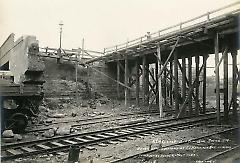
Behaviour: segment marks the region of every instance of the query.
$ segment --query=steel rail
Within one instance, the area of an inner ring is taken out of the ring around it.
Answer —
[[[240,128],[240,126],[236,126],[238,127],[234,127],[227,129],[226,129],[222,131],[214,132],[210,134],[202,136],[196,138],[192,138],[192,139],[169,145],[164,146],[160,148],[157,148],[153,149],[143,152],[139,153],[123,158],[111,161],[111,163],[114,163],[126,161],[126,160],[131,159],[135,157],[136,157],[147,154],[154,152],[158,150],[166,148],[175,146],[189,143],[195,141],[205,138],[206,138],[216,135],[221,134],[226,132],[235,130]]]
[[[103,134],[107,132],[108,131],[109,133],[109,130],[105,130],[94,132],[84,133],[80,134],[76,135],[64,136],[60,138],[58,138],[59,142],[66,139],[80,137],[78,136],[81,135],[83,139],[87,136],[98,137],[98,139],[86,140],[88,141],[75,142],[74,144],[82,147],[88,145],[90,145],[111,140],[115,140],[119,138],[125,138],[129,136],[137,135],[143,133],[147,133],[159,130],[169,129],[174,128],[173,131],[175,131],[177,127],[179,130],[184,128],[182,127],[190,127],[203,122],[205,123],[213,120],[216,118],[211,116],[212,117],[206,117],[194,119],[184,120],[180,123],[179,121],[165,124],[160,124],[155,122],[153,123],[146,123],[135,125],[131,125],[123,127],[120,128],[122,129],[113,129],[111,130],[114,135],[109,137],[99,138],[96,134]],[[39,150],[33,150],[29,152],[15,154],[11,155],[2,155],[1,159],[3,160],[7,160],[26,156],[34,155],[42,153],[49,153],[56,152],[64,150],[67,150],[70,146],[72,144],[69,144],[63,145],[56,147],[51,147]],[[46,144],[58,139],[54,138],[56,139],[49,139],[46,143],[46,140],[29,142],[23,142],[21,143],[2,146],[2,152],[11,149],[19,147],[34,146],[33,142],[36,144],[40,144],[44,142],[44,144]],[[131,129],[131,131],[130,131],[126,129]],[[144,128],[139,128],[142,127]]]
[[[80,122],[85,122],[87,123],[74,124],[70,126],[72,127],[75,127],[85,125],[95,124],[105,122],[107,122],[126,119],[130,118],[126,116],[134,116],[131,118],[136,118],[140,115],[145,116],[150,115],[154,114],[152,115],[158,114],[158,112],[153,112],[151,113],[133,114],[119,115],[120,117],[114,119],[110,119],[110,118],[115,117],[117,116],[107,116],[94,118],[90,118],[77,120],[66,121],[54,122],[48,125],[53,125],[63,123]],[[39,127],[43,126],[47,126],[45,125],[34,125],[38,127],[38,129],[28,130],[27,129],[24,133],[36,132],[43,131],[51,129],[53,129],[53,127],[51,127],[39,129]],[[94,120],[101,120],[99,121],[93,121]],[[104,119],[109,119],[107,120],[102,120]],[[88,122],[86,121],[90,121],[92,122]]]

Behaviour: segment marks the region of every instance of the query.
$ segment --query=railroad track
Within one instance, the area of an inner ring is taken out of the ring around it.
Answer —
[[[101,123],[112,122],[110,121],[120,120],[129,119],[129,116],[132,116],[132,118],[138,118],[136,117],[140,116],[157,115],[160,113],[156,111],[156,112],[147,113],[143,112],[132,113],[126,114],[122,114],[114,116],[108,115],[110,116],[104,116],[100,117],[90,118],[67,121],[55,122],[48,124],[49,125],[54,125],[64,123],[70,123],[74,122],[76,123],[72,125],[72,127],[76,127],[79,126],[95,124]],[[38,128],[36,129],[28,129],[31,127],[27,127],[24,132],[25,133],[30,133],[34,132],[45,131],[53,128],[51,127],[46,127],[46,125],[36,125],[34,126]],[[112,118],[117,116],[117,118],[113,119]]]
[[[169,162],[170,161],[172,160],[177,161],[177,157],[182,157],[180,158],[184,160],[184,157],[187,157],[186,152],[187,150],[187,152],[191,151],[191,155],[193,152],[191,149],[197,154],[197,150],[206,150],[205,153],[197,157],[197,161],[195,157],[191,158],[191,161],[196,162],[194,161],[205,162],[211,161],[216,162],[216,158],[233,150],[240,148],[239,142],[227,142],[228,145],[227,148],[223,146],[221,146],[222,140],[222,138],[218,139],[217,140],[215,136],[221,134],[225,134],[229,135],[229,132],[233,132],[234,131],[239,130],[240,126],[236,126],[238,127],[230,127],[226,129],[202,136],[188,140],[187,140],[169,145],[163,146],[160,148],[151,149],[143,152],[128,156],[128,157],[123,158],[111,161],[110,160],[111,163],[126,162],[132,162],[134,159],[134,162],[146,162],[144,161],[153,162],[164,162],[167,161],[163,159],[162,161],[159,156],[160,153],[163,157],[166,156],[171,156],[171,154],[175,155],[177,156],[171,159],[171,157],[167,157]],[[218,149],[215,148],[209,144],[209,139],[218,145],[217,147],[223,147],[223,149],[220,148]],[[175,153],[170,153],[172,152],[176,152],[177,150],[177,154]],[[182,151],[180,150],[185,149],[186,151]],[[236,135],[236,141],[238,138],[237,137]],[[200,140],[201,144],[198,143]],[[185,161],[180,161],[180,162],[184,162]],[[208,150],[211,149],[213,150]]]
[[[53,153],[68,150],[71,145],[79,145],[81,148],[85,148],[89,149],[93,147],[93,145],[103,146],[107,146],[109,144],[114,144],[118,142],[121,142],[134,139],[138,137],[148,136],[152,134],[169,132],[181,130],[192,127],[210,123],[216,119],[215,115],[209,114],[211,115],[205,115],[193,118],[187,118],[178,120],[174,119],[163,120],[147,123],[143,123],[107,129],[84,133],[75,134],[44,139],[24,142],[7,144],[1,146],[1,154],[2,152],[1,159],[2,161],[7,160],[40,154],[49,153]]]

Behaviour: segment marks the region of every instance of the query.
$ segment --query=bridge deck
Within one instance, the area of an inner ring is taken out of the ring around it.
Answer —
[[[238,22],[240,10],[240,2],[235,3],[227,6],[192,19],[159,31],[151,34],[148,36],[144,36],[128,42],[105,49],[104,56],[92,59],[86,62],[89,63],[100,60],[104,60],[110,62],[117,60],[121,60],[125,58],[125,56],[131,57],[135,57],[141,55],[156,53],[157,45],[160,44],[161,48],[161,53],[163,57],[168,55],[170,50],[175,43],[178,38],[181,38],[177,46],[179,51],[183,53],[187,56],[192,54],[196,52],[200,55],[207,52],[212,54],[213,50],[213,41],[214,33],[218,33],[221,35],[227,35],[230,37],[236,37],[238,29]],[[219,11],[221,14],[216,16]],[[181,54],[178,56],[181,57]],[[229,9],[226,11],[224,10]]]

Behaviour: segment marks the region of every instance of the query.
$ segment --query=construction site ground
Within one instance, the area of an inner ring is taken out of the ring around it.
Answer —
[[[32,122],[27,129],[32,130],[44,128],[53,128],[58,131],[52,135],[52,131],[51,129],[38,132],[33,132],[22,134],[22,141],[27,141],[41,139],[48,137],[52,137],[55,135],[63,135],[68,134],[71,132],[85,132],[92,131],[114,127],[121,125],[125,123],[132,122],[140,120],[148,122],[158,120],[160,119],[158,114],[141,115],[135,116],[131,113],[144,112],[149,112],[148,107],[138,107],[134,105],[130,105],[129,107],[125,107],[124,103],[122,102],[111,100],[105,97],[102,97],[98,99],[84,100],[79,98],[77,102],[75,97],[70,98],[68,97],[62,98],[45,98],[40,108],[40,113],[38,117],[32,120]],[[95,145],[93,150],[83,149],[80,152],[80,162],[107,162],[139,153],[149,149],[168,144],[175,143],[179,141],[187,140],[199,136],[199,133],[206,134],[217,131],[222,127],[216,126],[207,127],[205,126],[198,127],[194,127],[189,129],[161,134],[155,134],[116,144],[110,144],[105,147]],[[15,159],[15,162],[66,162],[68,157],[68,152],[59,152],[61,153],[40,155],[30,157]],[[109,122],[105,122],[80,126],[77,130],[71,130],[71,126],[81,122],[75,122],[75,120],[88,119],[102,117],[111,117]],[[125,114],[130,114],[124,119],[115,121],[114,119]],[[171,113],[169,113],[167,118],[172,118]]]

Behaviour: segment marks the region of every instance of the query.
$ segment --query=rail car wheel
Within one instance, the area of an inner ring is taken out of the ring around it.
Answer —
[[[15,113],[8,119],[8,123],[7,128],[11,128],[14,132],[15,133],[20,133],[24,131],[27,126],[28,122],[27,116],[21,113]]]

